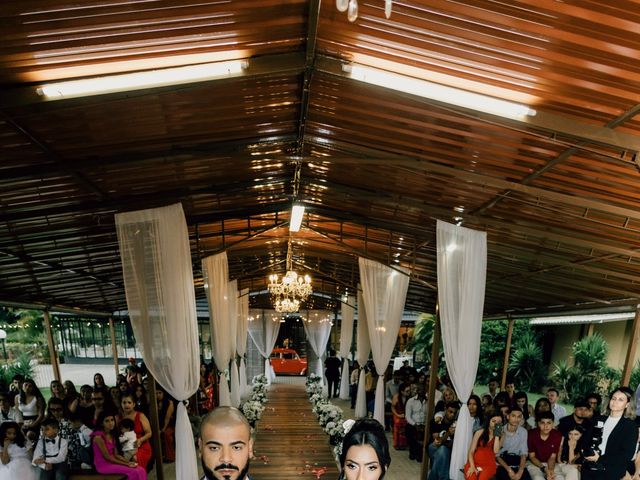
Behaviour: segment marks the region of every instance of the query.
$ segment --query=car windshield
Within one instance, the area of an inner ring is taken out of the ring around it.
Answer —
[[[297,355],[293,353],[284,353],[283,356],[284,359],[296,359],[297,357]]]

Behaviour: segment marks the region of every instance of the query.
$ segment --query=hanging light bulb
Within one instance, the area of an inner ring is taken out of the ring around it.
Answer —
[[[385,0],[385,16],[388,20],[390,18],[392,11],[392,0]]]
[[[358,1],[356,0],[349,0],[348,8],[347,17],[350,22],[355,22],[358,16]]]
[[[349,3],[349,0],[336,0],[336,7],[339,12],[343,12],[347,11]]]

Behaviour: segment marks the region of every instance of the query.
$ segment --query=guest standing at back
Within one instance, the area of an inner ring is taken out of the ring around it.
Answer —
[[[336,350],[330,350],[330,355],[325,361],[325,375],[327,379],[328,385],[328,397],[331,398],[331,397],[335,398],[338,396],[338,392],[340,381],[340,371],[341,363],[340,359],[336,357]]]

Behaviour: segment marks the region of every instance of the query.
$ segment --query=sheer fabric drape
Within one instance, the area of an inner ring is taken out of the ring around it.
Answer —
[[[231,333],[230,342],[232,347],[232,351],[230,359],[230,396],[231,406],[238,408],[240,401],[240,383],[238,365],[236,360],[237,340],[238,318],[238,294],[237,281],[233,280],[228,283],[229,320],[231,323]]]
[[[279,332],[281,315],[273,310],[250,310],[249,314],[248,329],[248,333],[259,352],[265,360],[265,373],[269,385],[275,378],[275,374],[272,369],[269,360],[270,355],[275,345]]]
[[[160,385],[171,395],[178,400],[176,418],[176,478],[197,478],[197,463],[191,428],[184,402],[196,392],[199,382],[199,346],[195,297],[188,231],[182,207],[179,203],[167,207],[117,214],[115,220],[123,271],[125,290],[130,319],[138,347],[149,371]]]
[[[487,257],[486,232],[480,232],[438,221],[436,229],[437,237],[437,258],[438,292],[443,343],[447,369],[462,406],[459,413],[450,464],[450,478],[460,480],[464,478],[460,470],[465,464],[472,435],[472,421],[466,404],[474,385],[477,371],[485,290]]]
[[[220,373],[219,380],[219,406],[231,406],[231,401],[229,387],[225,372],[229,369],[229,365],[235,346],[235,323],[230,320],[231,302],[229,295],[228,266],[226,251],[222,253],[204,258],[202,264],[205,290],[208,302],[210,317],[211,338],[213,359]]]
[[[362,291],[359,287],[357,295],[358,318],[357,325],[357,334],[356,357],[360,369],[357,390],[356,403],[354,412],[355,418],[361,418],[367,416],[366,391],[366,377],[365,366],[368,361],[371,350],[367,320],[366,310],[362,296]]]
[[[325,310],[315,310],[311,311],[307,310],[299,313],[303,318],[303,324],[309,344],[313,350],[317,357],[315,372],[325,380],[324,376],[323,361],[332,326],[332,312]]]
[[[236,336],[236,349],[237,353],[240,358],[239,373],[240,393],[241,399],[246,397],[248,393],[247,375],[245,358],[247,347],[248,324],[249,308],[249,289],[242,289],[238,298],[238,320]]]
[[[343,361],[339,399],[349,399],[349,362],[348,358],[352,342],[353,334],[353,324],[355,311],[354,296],[348,296],[341,306],[341,319],[340,346],[339,355]]]
[[[375,398],[374,418],[384,425],[384,374],[393,352],[400,326],[409,282],[408,271],[399,268],[393,269],[383,264],[359,257],[360,276],[363,292],[363,300],[366,308],[372,354],[378,375]]]

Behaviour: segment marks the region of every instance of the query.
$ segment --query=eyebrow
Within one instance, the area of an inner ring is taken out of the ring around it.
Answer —
[[[205,441],[205,445],[222,446],[223,444],[214,440],[210,440],[206,442]],[[242,445],[246,445],[246,442],[239,440],[235,441],[230,443],[231,446]]]
[[[374,465],[379,465],[379,462],[377,461],[372,461],[374,462],[369,462],[364,464],[365,466]],[[350,462],[358,464],[359,463],[355,460],[348,458],[347,457],[346,461],[350,461]]]

